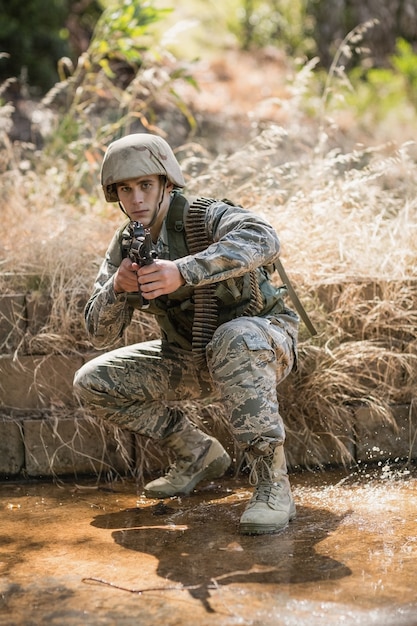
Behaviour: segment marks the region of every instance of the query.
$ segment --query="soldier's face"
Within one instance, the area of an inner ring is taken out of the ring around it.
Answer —
[[[159,175],[148,175],[131,179],[116,183],[116,187],[119,200],[130,219],[142,223],[145,228],[162,223],[168,209],[170,200],[170,192],[174,186],[170,183],[165,184]]]

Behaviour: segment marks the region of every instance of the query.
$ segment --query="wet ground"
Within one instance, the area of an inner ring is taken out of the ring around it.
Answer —
[[[291,480],[297,507],[297,518],[280,534],[256,537],[240,536],[237,532],[238,519],[250,495],[245,478],[230,478],[205,486],[188,498],[159,501],[142,498],[133,481],[98,486],[93,483],[0,483],[1,528],[0,533],[0,625],[119,626],[250,626],[373,626],[416,626],[417,618],[417,470],[385,467],[374,470],[291,474]]]

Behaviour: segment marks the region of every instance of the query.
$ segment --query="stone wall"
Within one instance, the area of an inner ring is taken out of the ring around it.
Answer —
[[[32,354],[33,339],[44,326],[50,312],[50,298],[32,291],[18,294],[7,294],[0,298],[0,476],[9,478],[92,474],[101,476],[116,473],[126,474],[137,471],[138,465],[151,473],[166,461],[149,443],[131,434],[110,429],[88,417],[77,404],[72,391],[72,381],[75,371],[87,360],[97,353],[90,351],[70,350],[63,353],[56,350],[39,354]],[[391,419],[383,422],[370,406],[352,404],[351,411],[352,417],[338,433],[321,432],[316,435],[321,440],[320,457],[314,456],[313,465],[336,465],[342,462],[338,442],[342,441],[349,452],[352,463],[379,462],[399,459],[408,460],[417,458],[417,413],[412,395],[406,390],[391,407]],[[331,282],[310,289],[311,302],[306,302],[311,310],[321,312],[313,317],[320,331],[325,327],[329,316],[340,307],[341,300],[346,297],[349,286]],[[310,466],[308,441],[289,424],[287,451],[290,467]],[[208,406],[201,408],[200,414],[207,429],[213,429],[239,464],[239,456],[224,420],[212,420]],[[362,286],[362,304],[384,302],[386,286],[368,282]],[[390,341],[395,349],[403,352],[414,350],[415,345],[403,327],[401,338],[389,325]],[[349,318],[346,323],[354,341],[364,336],[363,323]],[[289,390],[294,381],[294,376],[280,386],[280,393],[285,407],[285,399],[290,396]],[[401,305],[403,314],[415,311],[417,298],[404,301]],[[303,341],[314,344],[317,340],[304,336]],[[297,404],[297,397],[292,397],[291,404]],[[399,381],[404,374],[401,369],[398,374]],[[370,363],[364,363],[364,368],[370,368]]]

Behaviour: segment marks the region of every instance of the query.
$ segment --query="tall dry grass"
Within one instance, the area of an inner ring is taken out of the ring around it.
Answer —
[[[272,126],[231,156],[219,155],[190,186],[194,194],[202,184],[210,195],[219,195],[224,188],[232,198],[238,198],[271,221],[280,235],[283,247],[282,258],[305,306],[319,331],[318,337],[311,340],[303,326],[301,332],[299,369],[283,387],[281,404],[288,435],[288,454],[290,461],[302,456],[304,465],[318,466],[324,461],[351,463],[356,435],[358,407],[368,406],[375,421],[395,433],[397,428],[392,406],[415,403],[417,379],[417,286],[415,274],[417,261],[416,214],[416,164],[413,144],[359,147],[350,153],[335,148],[323,154],[317,155],[312,133],[300,139],[299,129]],[[375,437],[375,422],[369,424],[368,437]]]
[[[282,408],[288,431],[289,449],[302,447],[305,465],[320,465],[326,458],[330,439],[334,448],[333,462],[350,463],[356,424],[356,407],[370,406],[381,423],[396,427],[391,408],[393,404],[415,403],[417,376],[417,293],[415,277],[417,262],[417,163],[414,143],[396,144],[394,139],[381,145],[355,145],[353,128],[346,147],[334,139],[323,142],[323,119],[308,118],[298,107],[298,93],[288,96],[284,125],[268,119],[253,125],[245,140],[231,153],[212,154],[199,143],[197,135],[176,150],[187,178],[187,193],[230,198],[268,218],[280,234],[283,262],[320,334],[312,340],[302,327],[300,342],[300,367],[283,389]],[[97,182],[103,145],[86,145],[79,167],[63,155],[56,159],[29,146],[9,143],[7,132],[10,110],[3,107],[0,155],[0,213],[2,217],[0,283],[3,293],[18,288],[49,293],[51,304],[50,314],[36,335],[23,343],[16,353],[83,353],[88,347],[83,325],[82,306],[91,288],[100,261],[120,217],[117,209],[104,202]],[[227,418],[218,405],[205,405],[197,414],[204,413],[206,427],[227,428]],[[156,333],[153,321],[141,315],[125,340],[139,340]]]

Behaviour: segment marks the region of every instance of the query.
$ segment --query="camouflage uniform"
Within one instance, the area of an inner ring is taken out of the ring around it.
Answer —
[[[76,374],[74,384],[79,397],[99,416],[133,431],[158,440],[177,457],[165,475],[144,485],[145,496],[160,498],[189,494],[200,481],[220,478],[231,464],[230,456],[218,440],[197,428],[181,413],[182,402],[209,396],[220,399],[227,410],[236,439],[244,451],[251,470],[249,479],[256,488],[238,524],[243,534],[263,534],[282,530],[296,514],[288,477],[284,448],[285,430],[279,411],[276,388],[295,365],[298,316],[284,305],[282,290],[273,286],[270,274],[279,254],[279,242],[273,227],[260,217],[228,202],[198,198],[189,205],[179,190],[186,185],[181,169],[171,148],[162,137],[138,133],[117,140],[109,145],[102,163],[101,180],[106,201],[116,202],[131,219],[143,213],[151,235],[157,239],[157,254],[174,278],[162,292],[169,294],[150,299],[146,312],[156,317],[161,331],[161,339],[120,348],[106,353],[84,365]],[[142,295],[125,292],[136,284],[125,272],[135,272],[124,258],[129,240],[126,224],[115,233],[99,272],[92,295],[86,307],[86,324],[93,343],[97,348],[106,348],[119,341],[131,320],[135,307],[142,305]],[[156,179],[158,192],[146,191]],[[154,271],[139,268],[138,278]],[[169,289],[181,284],[174,292]]]
[[[279,254],[279,241],[272,227],[259,216],[243,209],[218,201],[211,204],[205,213],[205,227],[212,244],[202,252],[175,260],[186,284],[171,295],[155,299],[147,311],[155,316],[161,328],[162,339],[119,348],[102,355],[85,364],[76,374],[75,387],[80,397],[97,415],[122,427],[155,439],[164,439],[181,428],[181,402],[209,396],[220,399],[227,410],[236,440],[244,446],[262,436],[272,437],[278,443],[283,443],[285,436],[284,426],[279,411],[276,388],[295,366],[298,317],[284,305],[279,290],[272,286],[267,268]],[[131,319],[136,304],[126,293],[115,295],[112,278],[123,258],[121,229],[114,236],[98,274],[92,295],[86,307],[86,325],[93,344],[98,348],[110,346],[120,338]],[[196,365],[192,351],[193,293],[196,287],[213,283],[219,286],[220,309],[218,326],[206,348],[206,363]],[[255,271],[264,297],[264,306],[254,315],[248,316],[242,303],[244,278],[251,271]],[[156,245],[159,258],[171,260],[167,230],[163,227]]]

